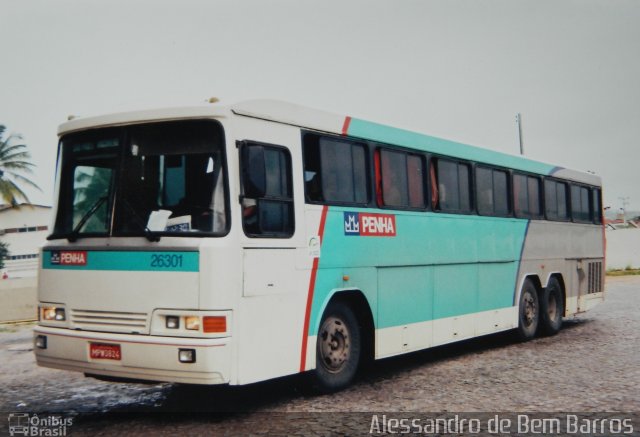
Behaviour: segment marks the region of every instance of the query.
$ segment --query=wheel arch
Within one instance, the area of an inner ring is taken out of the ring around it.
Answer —
[[[524,279],[524,280],[529,279],[532,281],[538,292],[539,294],[542,289],[542,284],[540,278],[537,274],[528,274]]]
[[[370,303],[365,294],[360,289],[354,288],[349,289],[335,289],[330,292],[322,303],[316,323],[313,332],[317,333],[320,327],[321,321],[328,306],[334,302],[339,302],[348,306],[353,312],[358,322],[361,332],[363,351],[362,358],[368,361],[373,359],[375,352],[375,323]]]
[[[538,296],[540,296],[540,294],[543,289],[539,276],[535,273],[531,272],[532,273],[526,273],[521,276],[518,287],[515,291],[513,305],[517,306],[519,302],[521,293],[525,283],[528,279],[532,281],[533,284],[536,288]]]
[[[564,278],[561,272],[553,272],[548,275],[546,283],[547,286],[552,277],[553,278],[557,279],[560,285],[563,303],[563,306],[566,312],[567,297],[566,292],[566,285],[564,279]]]

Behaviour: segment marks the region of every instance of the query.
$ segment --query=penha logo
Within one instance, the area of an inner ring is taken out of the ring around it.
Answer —
[[[348,236],[384,236],[391,237],[396,236],[396,228],[395,215],[389,214],[368,213],[344,212],[344,233]]]
[[[51,251],[51,265],[62,265],[81,266],[85,266],[87,263],[87,251]]]

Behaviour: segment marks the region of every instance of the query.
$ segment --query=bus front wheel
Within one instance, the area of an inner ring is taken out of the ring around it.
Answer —
[[[547,286],[542,294],[540,305],[540,325],[541,333],[545,335],[554,335],[558,333],[562,325],[562,319],[564,312],[564,304],[562,296],[561,286],[559,282],[555,277],[551,277],[548,282]]]
[[[316,367],[313,373],[314,385],[316,389],[322,392],[333,392],[345,388],[353,379],[358,368],[361,352],[361,334],[357,320],[352,310],[346,305],[340,302],[332,302],[325,310],[317,337],[316,354]]]
[[[540,311],[539,301],[536,287],[531,280],[526,279],[523,285],[519,302],[519,322],[517,330],[518,336],[522,341],[527,341],[534,338],[538,327]]]

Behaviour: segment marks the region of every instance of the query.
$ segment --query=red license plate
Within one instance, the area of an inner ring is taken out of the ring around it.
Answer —
[[[121,360],[121,349],[120,345],[108,344],[94,343],[90,343],[90,356],[92,359]]]

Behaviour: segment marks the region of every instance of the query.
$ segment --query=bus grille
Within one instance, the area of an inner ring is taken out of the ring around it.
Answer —
[[[602,292],[602,262],[590,262],[588,265],[588,286],[587,293],[597,293]]]
[[[146,313],[118,312],[91,310],[72,310],[71,316],[71,321],[75,328],[92,331],[112,332],[133,333],[148,333],[148,317]]]

